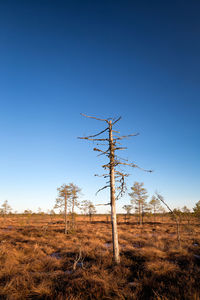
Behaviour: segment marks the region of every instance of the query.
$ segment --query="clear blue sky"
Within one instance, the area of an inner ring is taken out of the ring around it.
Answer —
[[[39,206],[44,210],[51,209],[55,202],[57,187],[64,183],[73,182],[82,188],[82,199],[88,199],[98,203],[107,201],[109,190],[95,197],[95,192],[104,184],[103,180],[92,175],[102,172],[100,166],[103,161],[92,151],[93,145],[76,137],[95,133],[104,128],[102,123],[81,117],[80,112],[101,117],[123,116],[117,127],[123,135],[138,131],[141,135],[124,142],[129,149],[123,153],[125,157],[145,168],[153,169],[154,173],[150,174],[137,170],[126,170],[131,174],[127,181],[128,189],[136,181],[143,181],[150,195],[156,190],[162,193],[169,205],[173,207],[181,207],[185,205],[192,208],[199,199],[200,167],[199,151],[200,147],[200,7],[199,1],[147,1],[91,1],[12,0],[1,0],[0,5],[0,192],[0,203],[7,199],[14,210],[22,211],[28,208],[36,211]],[[127,196],[119,201],[118,209],[130,200]]]

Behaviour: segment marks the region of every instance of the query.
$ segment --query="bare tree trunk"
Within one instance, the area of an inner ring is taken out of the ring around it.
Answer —
[[[72,199],[72,229],[74,229],[74,222],[75,224],[74,219],[74,199]]]
[[[139,224],[142,225],[141,212],[141,204],[139,199]]]
[[[158,199],[167,207],[174,217],[176,224],[177,237],[179,248],[181,245],[180,230],[180,226],[179,221],[177,216],[171,209],[164,200],[164,199],[161,195],[157,194]]]
[[[65,217],[65,233],[66,235],[68,230],[67,225],[67,196],[65,193],[65,209],[64,213]]]
[[[142,224],[144,223],[143,219],[144,221],[144,208],[142,203]]]
[[[109,136],[110,156],[110,188],[111,208],[111,213],[112,229],[113,249],[114,262],[117,264],[121,263],[120,262],[119,252],[118,237],[117,227],[116,212],[115,193],[115,187],[114,160],[114,149],[112,133],[112,124],[110,120],[109,123]]]

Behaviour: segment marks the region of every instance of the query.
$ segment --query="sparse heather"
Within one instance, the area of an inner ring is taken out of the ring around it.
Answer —
[[[200,277],[200,226],[194,219],[189,226],[186,221],[181,224],[181,247],[178,246],[176,235],[176,228],[171,219],[167,218],[157,220],[155,226],[151,219],[146,219],[146,223],[142,226],[137,225],[133,215],[126,224],[122,215],[118,219],[119,239],[121,258],[121,264],[117,266],[112,265],[111,223],[107,223],[107,216],[95,216],[90,224],[88,217],[77,216],[76,221],[76,229],[65,236],[64,232],[64,224],[59,216],[13,216],[0,219],[0,299],[16,300],[21,299],[67,299],[71,300],[86,299],[155,299],[160,300],[173,299],[182,300],[187,299],[198,300],[200,295],[199,281]]]

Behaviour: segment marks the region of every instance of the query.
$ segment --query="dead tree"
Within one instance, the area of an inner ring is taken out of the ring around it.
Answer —
[[[108,163],[102,166],[107,173],[99,176],[110,179],[106,183],[106,185],[97,191],[97,193],[107,188],[110,188],[110,203],[104,205],[111,205],[111,216],[112,230],[113,252],[113,258],[115,263],[118,264],[120,263],[119,249],[118,240],[117,221],[116,216],[116,200],[123,195],[126,190],[125,178],[129,175],[116,168],[119,166],[129,166],[139,168],[136,164],[132,163],[128,163],[128,161],[123,159],[116,155],[116,151],[127,149],[126,147],[122,147],[120,141],[123,139],[134,136],[136,136],[139,134],[132,134],[124,136],[118,136],[119,132],[113,130],[113,126],[122,118],[120,117],[116,119],[112,118],[106,119],[102,119],[82,114],[80,114],[86,117],[105,122],[107,126],[106,128],[97,134],[85,137],[79,137],[79,138],[95,142],[99,145],[107,148],[101,149],[96,147],[92,150],[99,152],[99,155],[104,155],[108,157],[109,161]],[[99,136],[106,133],[109,135],[99,138]],[[116,189],[118,193],[116,196]],[[118,186],[115,185],[118,184]]]
[[[176,223],[177,239],[179,247],[181,246],[180,231],[180,220],[179,222],[178,217],[177,215],[168,205],[165,201],[162,195],[161,195],[156,192],[157,199],[163,203],[168,209],[172,214],[174,217],[174,219]]]

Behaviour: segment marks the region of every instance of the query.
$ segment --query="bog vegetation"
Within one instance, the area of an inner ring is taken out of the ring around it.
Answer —
[[[109,214],[101,215],[97,214],[95,205],[89,200],[80,201],[81,188],[73,183],[65,183],[57,188],[58,196],[55,201],[54,208],[45,213],[39,207],[37,214],[26,208],[23,214],[14,213],[7,200],[2,203],[0,209],[0,299],[56,299],[60,300],[97,299],[155,299],[160,300],[175,299],[179,300],[187,299],[196,300],[200,298],[200,201],[198,201],[192,211],[185,206],[181,209],[172,209],[162,195],[156,193],[150,197],[143,183],[135,181],[128,191],[130,202],[123,206],[124,214],[116,214],[116,201],[126,192],[126,184],[125,180],[128,175],[118,166],[127,166],[135,168],[140,168],[134,163],[129,163],[116,155],[116,151],[125,149],[121,144],[121,140],[134,135],[120,136],[118,131],[113,130],[113,126],[121,119],[99,119],[95,117],[88,117],[106,123],[106,127],[100,132],[93,135],[81,138],[106,146],[105,148],[94,148],[94,150],[106,156],[108,160],[103,166],[104,172],[103,177],[107,180],[106,185],[99,190],[110,188],[110,201],[104,205],[109,205],[111,210]]]
[[[176,225],[170,213],[143,214],[143,226],[138,224],[139,216],[135,214],[122,214],[117,216],[119,239],[119,244],[121,261],[119,265],[112,265],[112,239],[110,218],[106,215],[92,215],[92,220],[90,215],[76,215],[74,230],[70,230],[72,215],[68,219],[68,234],[65,234],[65,226],[62,214],[47,214],[41,213],[33,214],[27,212],[19,215],[13,214],[2,215],[0,219],[0,299],[111,299],[199,299],[200,257],[200,221],[192,212],[189,217],[183,211],[180,216],[181,247],[178,246],[176,231]]]

